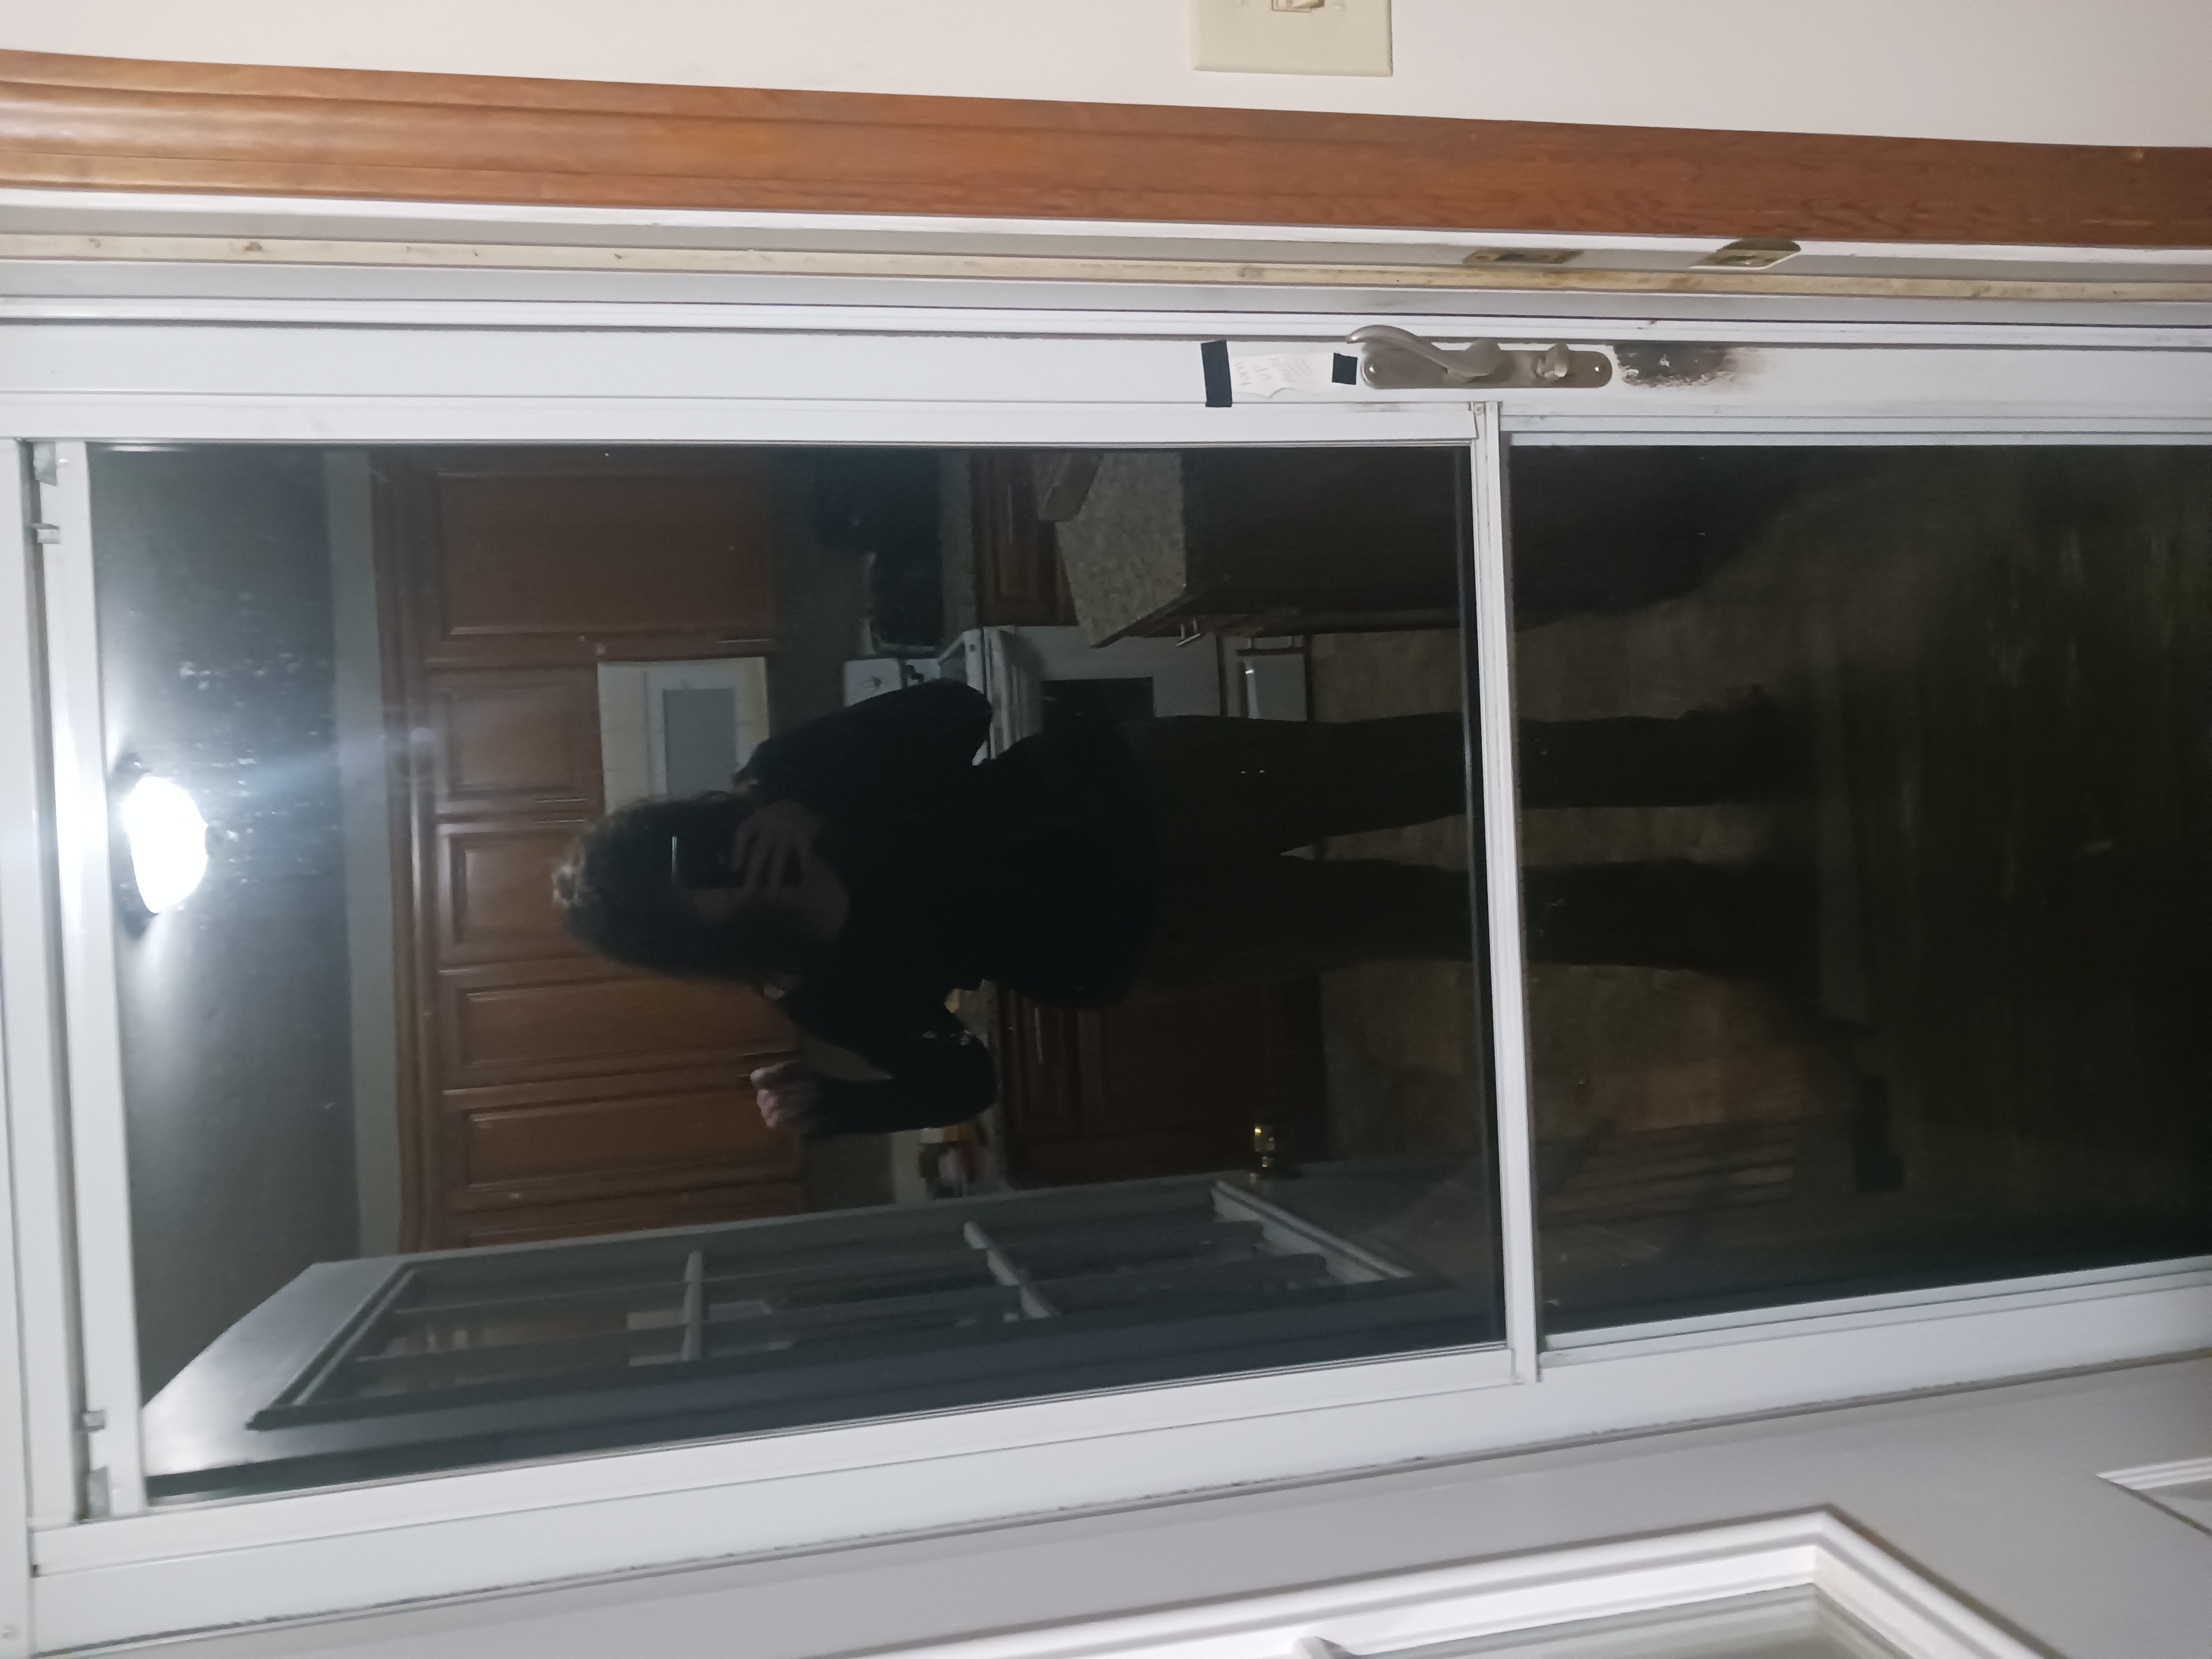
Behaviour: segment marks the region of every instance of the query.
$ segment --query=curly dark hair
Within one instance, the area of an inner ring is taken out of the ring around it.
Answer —
[[[735,921],[708,922],[684,904],[672,860],[672,842],[678,836],[727,842],[762,802],[751,792],[740,792],[636,801],[610,813],[578,838],[553,877],[553,898],[567,933],[594,951],[627,965],[674,976],[763,983],[775,976],[803,973],[823,948],[779,913],[768,909]]]

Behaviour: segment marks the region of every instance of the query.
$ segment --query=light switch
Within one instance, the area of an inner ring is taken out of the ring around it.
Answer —
[[[1390,0],[1190,0],[1194,68],[1204,70],[1355,76],[1389,76],[1392,72]]]

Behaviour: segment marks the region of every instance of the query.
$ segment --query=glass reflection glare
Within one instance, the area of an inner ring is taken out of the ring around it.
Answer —
[[[137,781],[125,799],[120,811],[139,897],[148,912],[157,915],[174,908],[195,890],[204,878],[208,862],[206,839],[209,827],[189,793],[171,780],[150,775]]]

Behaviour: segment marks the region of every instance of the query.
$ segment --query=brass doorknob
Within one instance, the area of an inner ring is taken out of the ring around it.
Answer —
[[[1254,1124],[1252,1138],[1252,1160],[1249,1172],[1255,1177],[1264,1179],[1289,1179],[1298,1176],[1299,1170],[1290,1152],[1288,1139],[1273,1124],[1264,1121]]]

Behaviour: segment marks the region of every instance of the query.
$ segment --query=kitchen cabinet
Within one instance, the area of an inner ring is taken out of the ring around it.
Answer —
[[[1458,453],[1446,448],[1383,450],[1208,450],[1107,455],[1079,513],[1057,529],[1074,615],[1093,644],[1129,635],[1209,634],[1256,637],[1455,626],[1459,617]]]

